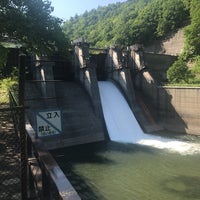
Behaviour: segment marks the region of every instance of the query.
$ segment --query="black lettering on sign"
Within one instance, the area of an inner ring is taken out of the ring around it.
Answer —
[[[47,119],[51,119],[52,117],[52,113],[50,112],[45,114],[47,115]]]
[[[58,113],[59,112],[54,112],[54,118],[58,117],[59,119],[60,117]]]
[[[39,132],[43,132],[44,130],[44,126],[40,126],[38,127],[39,131]]]
[[[48,126],[45,126],[45,131],[50,131],[50,126],[46,125]]]

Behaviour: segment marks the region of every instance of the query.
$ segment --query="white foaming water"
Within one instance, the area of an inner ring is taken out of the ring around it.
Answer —
[[[111,140],[113,141],[127,143],[131,143],[145,145],[155,147],[161,149],[167,149],[174,152],[178,152],[184,154],[189,154],[200,153],[200,144],[169,139],[144,133],[137,121],[128,104],[123,96],[116,86],[111,82],[103,81],[98,82],[100,94],[101,101],[103,109],[103,112],[108,132]]]

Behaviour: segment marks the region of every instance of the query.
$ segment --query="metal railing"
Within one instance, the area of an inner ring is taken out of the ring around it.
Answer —
[[[19,126],[18,128],[19,124],[19,108],[17,100],[18,99],[14,93],[15,90],[11,89],[9,91],[9,100],[11,115],[13,121],[15,133],[19,136]]]

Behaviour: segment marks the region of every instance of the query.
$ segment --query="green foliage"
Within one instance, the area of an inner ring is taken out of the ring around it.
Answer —
[[[194,68],[198,71],[199,74],[200,72],[200,55],[196,57],[195,60],[195,64]]]
[[[167,74],[167,78],[170,83],[181,83],[181,84],[185,83],[189,83],[192,78],[194,78],[193,74],[192,73],[187,66],[187,62],[181,59],[177,59],[179,60],[175,61],[173,65],[168,69]]]
[[[9,50],[0,45],[0,79],[2,77],[2,73],[1,73],[3,68],[6,66],[7,57],[8,51]]]
[[[103,47],[106,45],[114,44],[115,43],[123,45],[131,45],[135,43],[140,43],[147,44],[158,38],[163,36],[172,31],[174,31],[183,25],[184,21],[189,18],[189,8],[188,4],[186,0],[129,0],[122,3],[110,4],[106,7],[100,7],[89,12],[86,12],[82,15],[73,17],[69,20],[67,20],[63,26],[63,29],[66,35],[72,40],[83,37],[94,46],[99,47]]]
[[[191,0],[182,0],[183,3],[187,10],[188,9],[189,11],[190,8]]]
[[[17,87],[18,85],[18,69],[17,67],[13,67],[13,70],[10,77],[5,78],[1,78],[0,81],[0,104],[10,103],[9,102],[9,95],[8,93],[10,88],[11,90],[11,87]]]
[[[28,0],[30,1],[22,0],[10,0],[12,1],[1,0],[0,3],[0,40],[4,39],[5,37],[10,39],[14,39],[22,44],[25,44],[27,48],[34,52],[41,53],[49,53],[53,51],[57,51],[64,52],[67,50],[69,43],[62,31],[60,26],[62,21],[61,20],[50,15],[53,9],[49,0]]]
[[[17,85],[18,82],[16,77],[8,77],[10,78],[5,78],[0,80],[0,104],[10,103],[9,102],[8,92],[11,87]]]
[[[186,20],[189,15],[189,11],[185,5],[184,4],[182,0],[164,0],[160,6],[159,7],[158,17],[157,34],[160,36],[162,36],[169,32],[173,31],[182,26],[183,20]],[[158,6],[158,1],[157,4]]]
[[[0,81],[0,91],[3,92],[7,92],[11,86],[18,84],[17,83],[17,78],[15,77],[8,77],[10,78],[5,78],[1,80]]]
[[[167,73],[168,77],[170,83],[185,83],[196,84],[200,84],[200,39],[199,41],[200,33],[200,1],[198,0],[192,0],[188,1],[184,0],[184,6],[185,4],[187,8],[190,8],[190,14],[191,24],[184,29],[185,37],[184,51],[183,52],[179,57],[178,61],[174,63],[174,65],[170,68],[169,69]],[[190,67],[190,71],[186,64],[187,62]],[[183,64],[183,60],[185,60],[184,62]]]
[[[190,11],[191,23],[185,30],[186,43],[185,47],[184,52],[187,58],[189,59],[193,57],[198,56],[200,53],[200,16],[200,1],[198,0],[191,0]]]
[[[194,84],[200,84],[200,56],[196,56],[198,57],[195,57],[194,61],[194,65],[191,70],[194,76],[194,78],[191,82]]]

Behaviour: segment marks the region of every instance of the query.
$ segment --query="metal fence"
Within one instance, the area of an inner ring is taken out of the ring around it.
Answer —
[[[9,101],[9,97],[8,93],[4,92],[5,93],[0,93],[0,199],[3,200],[17,200],[21,199],[20,177],[20,156],[19,151],[20,145],[18,136],[15,134],[13,122],[12,123],[10,108],[8,103]]]

